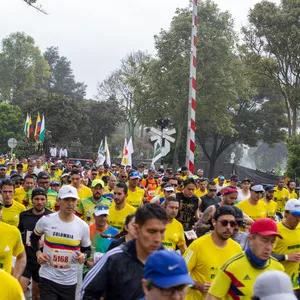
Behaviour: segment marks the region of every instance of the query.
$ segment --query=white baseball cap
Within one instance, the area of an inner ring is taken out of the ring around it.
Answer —
[[[253,296],[257,297],[261,300],[295,300],[297,299],[293,292],[293,288],[290,277],[285,273],[281,271],[275,270],[268,270],[259,275],[256,279],[254,286],[253,292]]]
[[[76,188],[70,185],[66,185],[62,187],[61,187],[59,191],[58,196],[60,199],[71,198],[79,199],[78,193]]]
[[[264,192],[264,189],[262,185],[255,185],[251,187],[251,190],[255,192]]]
[[[293,214],[292,215],[296,216],[300,216],[300,201],[296,199],[291,199],[287,201],[285,205],[285,210],[289,211]]]
[[[94,209],[94,212],[95,216],[105,215],[109,215],[109,207],[107,205],[99,204],[100,205],[96,205]]]

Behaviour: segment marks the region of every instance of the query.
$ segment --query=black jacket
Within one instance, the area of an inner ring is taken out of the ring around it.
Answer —
[[[142,298],[144,295],[141,283],[141,280],[144,275],[144,266],[137,258],[135,240],[132,240],[107,252],[88,273],[84,280],[81,292],[81,300],[97,300],[102,296],[106,300],[136,300]]]

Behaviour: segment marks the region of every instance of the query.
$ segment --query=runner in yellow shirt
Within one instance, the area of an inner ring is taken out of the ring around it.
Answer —
[[[165,203],[165,207],[168,219],[165,234],[162,243],[165,247],[174,250],[179,249],[182,255],[184,253],[187,247],[184,234],[184,230],[182,224],[175,219],[178,213],[179,209],[179,201],[176,197],[175,193],[167,197],[164,203]]]
[[[267,217],[269,218],[273,218],[275,221],[276,214],[277,204],[278,203],[273,200],[274,196],[274,187],[271,185],[267,185],[265,188],[265,196],[258,201],[267,205]]]
[[[7,300],[25,300],[25,297],[22,289],[20,284],[17,279],[12,276],[6,272],[0,269],[0,286],[1,294],[0,299]]]
[[[284,239],[277,239],[273,249],[273,255],[281,262],[285,269],[285,271],[290,278],[293,284],[293,288],[298,295],[300,295],[298,277],[298,273],[300,257],[299,248],[300,250],[300,224],[299,226],[300,218],[300,201],[295,199],[288,200],[285,206],[284,218],[281,222],[277,224],[278,232]]]
[[[23,204],[23,200],[25,199],[26,195],[26,194],[29,190],[33,189],[35,183],[34,182],[34,177],[31,175],[26,175],[24,178],[24,183],[22,187],[18,188],[15,189],[15,192],[13,196],[13,200],[21,204]]]
[[[16,258],[16,262],[13,270],[13,275],[19,280],[25,268],[26,264],[26,255],[20,232],[15,226],[12,226],[1,221],[2,215],[2,205],[0,205],[0,269],[10,273],[12,272],[12,257],[15,256]]]
[[[274,195],[274,199],[277,203],[277,209],[276,214],[282,219],[283,217],[282,212],[283,214],[285,204],[286,202],[289,198],[289,192],[284,186],[285,182],[285,178],[283,177],[282,177],[278,179],[277,185],[274,189],[275,191]]]
[[[250,192],[250,198],[246,200],[244,200],[238,203],[237,206],[239,208],[254,221],[259,219],[262,218],[266,218],[267,216],[267,205],[263,202],[259,202],[259,200],[263,194],[264,190],[262,185],[255,185],[251,187]]]
[[[207,292],[213,281],[219,268],[229,259],[236,254],[242,252],[241,246],[230,238],[233,233],[233,229],[236,223],[235,216],[235,212],[231,206],[223,205],[225,206],[218,207],[215,213],[213,222],[214,226],[214,231],[210,234],[205,235],[199,238],[190,245],[184,255],[191,276],[195,283],[192,289],[188,293],[185,299],[188,300],[198,300],[205,299]]]
[[[289,193],[289,199],[298,199],[298,196],[296,192],[295,193],[296,183],[294,180],[289,180],[287,184],[287,188]]]
[[[205,195],[206,193],[207,195],[207,188],[206,190],[207,182],[206,180],[202,178],[203,179],[197,179],[196,182],[196,189],[194,193],[194,195],[198,197],[199,198]]]
[[[137,208],[142,205],[145,197],[145,190],[144,190],[139,187],[138,188],[139,177],[140,179],[139,174],[137,171],[133,170],[128,174],[128,194],[126,199],[127,203],[131,205],[136,208]]]
[[[8,179],[2,181],[1,192],[3,202],[2,217],[2,221],[6,223],[17,227],[19,223],[19,217],[21,212],[26,210],[24,205],[21,204],[17,202],[12,199],[13,197],[14,191],[12,182]]]
[[[79,169],[73,168],[70,174],[71,181],[71,185],[75,187],[77,190],[79,198],[77,206],[80,203],[81,199],[88,198],[92,196],[93,196],[92,190],[84,185],[83,183],[82,185],[82,175]]]
[[[277,237],[282,238],[278,233],[276,223],[271,219],[265,217],[254,222],[250,228],[249,241],[249,245],[246,250],[234,256],[222,265],[217,274],[207,294],[206,300],[233,300],[237,299],[242,300],[249,300],[253,294],[253,287],[257,276],[267,270],[277,270],[284,271],[284,267],[276,259],[271,256],[271,253]]]
[[[126,217],[131,214],[135,213],[136,209],[132,206],[126,202],[126,200],[128,189],[127,185],[123,183],[117,183],[114,192],[114,198],[112,206],[109,209],[108,224],[116,228],[120,231],[122,231],[124,227]]]

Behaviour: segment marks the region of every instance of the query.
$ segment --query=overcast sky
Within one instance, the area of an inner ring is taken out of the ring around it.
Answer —
[[[58,46],[60,54],[67,57],[72,63],[72,67],[77,81],[83,81],[88,85],[87,96],[92,98],[96,93],[96,83],[101,81],[120,65],[120,60],[130,51],[142,50],[152,54],[154,50],[153,36],[159,33],[161,28],[167,29],[176,9],[185,7],[189,4],[189,0],[105,0],[39,0],[43,7],[50,15],[45,15],[36,11],[21,0],[0,0],[0,40],[7,36],[12,32],[22,31],[33,37],[43,52],[48,46]],[[248,11],[259,0],[215,0],[222,10],[228,10],[235,20],[237,29],[246,24]],[[273,0],[273,2],[279,3],[279,0]]]

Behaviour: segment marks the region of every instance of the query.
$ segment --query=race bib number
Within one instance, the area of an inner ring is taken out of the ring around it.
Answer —
[[[52,250],[50,254],[50,265],[54,267],[55,268],[66,269],[71,268],[72,256],[72,254],[73,252],[69,250]]]
[[[190,231],[186,231],[184,232],[187,239],[189,240],[193,240],[197,239],[197,236],[194,230],[188,230]]]
[[[28,231],[27,229],[26,234],[26,242],[25,246],[30,247],[31,247],[30,237],[33,231]],[[42,235],[40,239],[40,247],[41,249],[44,245],[44,235]]]
[[[148,190],[148,195],[149,197],[153,197],[155,194],[155,190]]]

